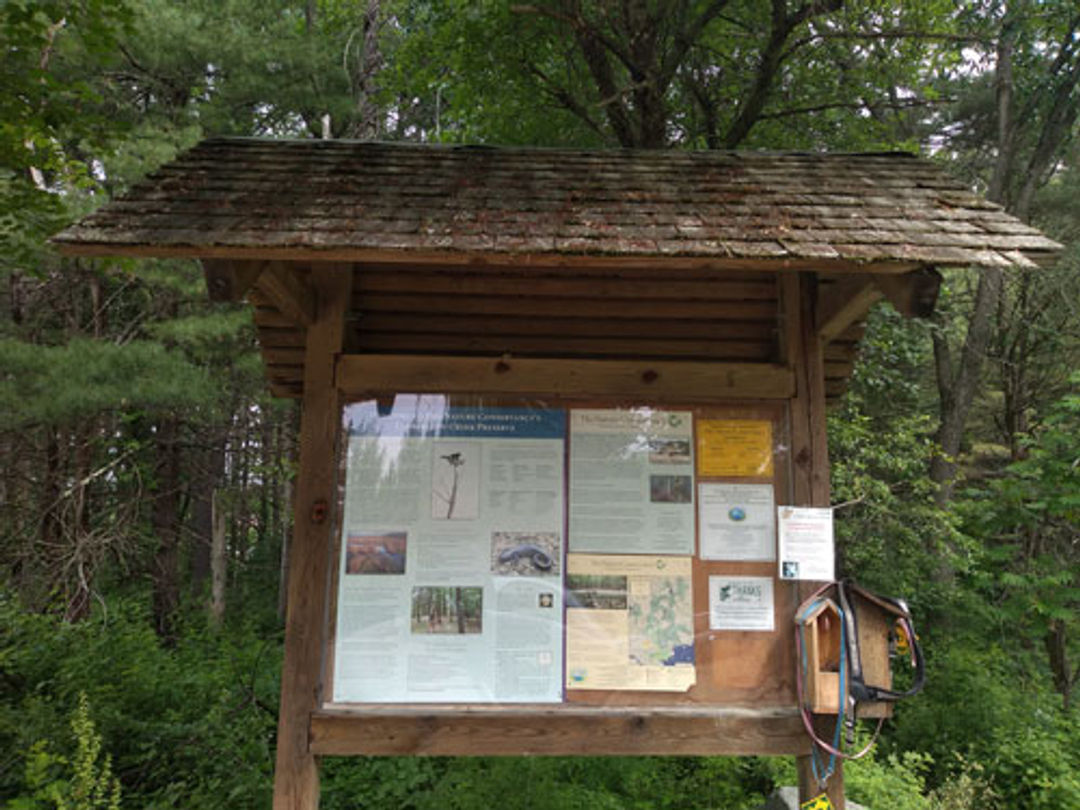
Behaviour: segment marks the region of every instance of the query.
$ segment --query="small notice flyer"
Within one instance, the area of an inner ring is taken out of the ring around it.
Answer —
[[[741,561],[775,561],[775,508],[772,484],[734,484],[700,483],[698,488],[700,555],[702,559]]]
[[[775,615],[773,593],[773,581],[770,577],[722,576],[709,576],[709,589],[710,630],[765,631],[770,632],[775,630]]]
[[[691,413],[642,408],[627,410],[573,410],[570,421],[570,535],[569,550],[575,552],[664,555],[690,554],[694,553],[694,487],[693,420]]]
[[[398,396],[390,410],[369,402],[346,407],[347,458],[333,665],[333,699],[338,702],[552,702],[562,700],[562,609],[565,411],[543,409],[451,407],[443,396]]]
[[[567,672],[566,687],[570,689],[685,691],[695,683],[694,642],[691,567],[690,557],[632,556],[570,554],[568,558],[566,596]]]
[[[773,474],[773,451],[771,422],[764,420],[730,419],[701,419],[697,424],[698,472],[703,477],[762,477],[771,478]]]
[[[835,565],[833,523],[833,513],[831,508],[801,508],[781,505],[778,510],[779,559],[779,573],[781,579],[790,580],[832,581],[835,577]]]

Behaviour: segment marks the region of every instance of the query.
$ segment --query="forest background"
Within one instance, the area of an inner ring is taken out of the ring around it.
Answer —
[[[526,6],[483,0],[9,0],[0,5],[0,561],[0,797],[8,807],[266,807],[271,785],[297,415],[294,403],[270,399],[263,383],[250,314],[242,307],[208,303],[199,267],[187,262],[63,260],[46,238],[205,136],[218,134],[577,146],[919,152],[1068,246],[1056,266],[1022,274],[950,269],[934,319],[906,322],[885,305],[874,311],[852,386],[829,423],[841,571],[873,588],[910,599],[927,653],[930,682],[924,695],[900,707],[872,758],[847,768],[848,795],[875,808],[1080,808],[1080,726],[1074,693],[1080,676],[1080,191],[1080,13],[1072,0],[921,0],[541,0]],[[751,758],[353,759],[325,762],[323,807],[420,808],[750,808],[778,783],[794,782],[792,762]]]

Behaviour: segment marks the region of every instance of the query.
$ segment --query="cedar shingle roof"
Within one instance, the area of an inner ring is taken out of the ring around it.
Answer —
[[[364,142],[209,139],[153,174],[127,194],[54,237],[67,252],[315,258],[320,254],[360,260],[393,252],[446,255],[534,256],[684,257],[721,260],[734,266],[799,267],[966,265],[1025,267],[1051,259],[1062,246],[951,180],[933,163],[905,154],[786,154],[624,150],[600,151],[406,145]]]

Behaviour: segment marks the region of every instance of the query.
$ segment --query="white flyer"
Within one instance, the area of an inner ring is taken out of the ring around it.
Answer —
[[[833,510],[829,508],[815,508],[780,506],[778,510],[779,564],[779,577],[784,580],[832,581],[835,577],[835,563],[833,521]]]
[[[709,576],[709,595],[710,629],[715,630],[748,631],[763,631],[770,632],[775,630],[775,615],[773,591],[773,579],[768,577],[722,576]]]
[[[389,410],[369,401],[346,407],[347,454],[333,662],[333,701],[338,702],[554,702],[562,700],[562,652],[565,411],[544,409],[451,407],[444,396],[398,396]]]
[[[772,484],[744,484],[700,483],[698,489],[700,558],[710,560],[747,561],[772,561],[776,559],[775,542],[775,508]]]
[[[636,408],[597,410],[583,409],[571,411],[570,424],[569,551],[611,554],[685,555],[694,554],[694,480],[693,413]]]

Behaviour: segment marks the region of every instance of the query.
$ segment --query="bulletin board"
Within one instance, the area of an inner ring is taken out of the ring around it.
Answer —
[[[337,553],[331,585],[323,709],[333,712],[365,712],[374,717],[404,706],[434,718],[440,711],[497,712],[637,711],[667,707],[675,711],[790,710],[795,704],[792,616],[798,601],[798,583],[782,580],[777,552],[776,508],[792,501],[788,402],[751,402],[659,407],[624,401],[541,402],[432,394],[399,396],[347,404],[342,421],[336,518]],[[803,744],[792,735],[791,752]]]

